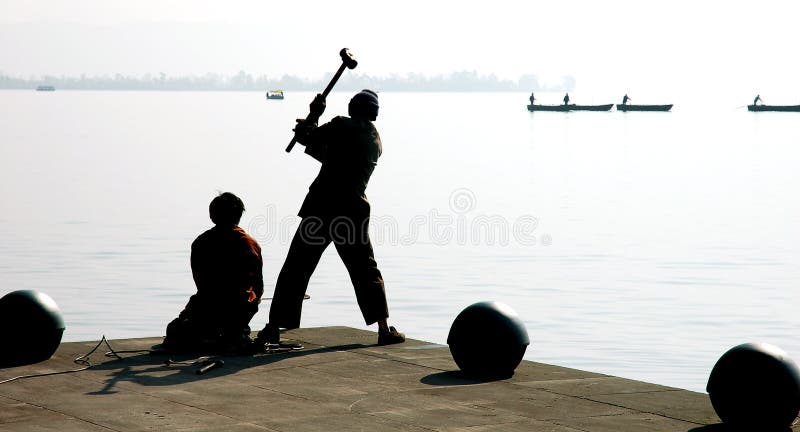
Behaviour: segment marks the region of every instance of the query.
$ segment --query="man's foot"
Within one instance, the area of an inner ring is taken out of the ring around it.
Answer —
[[[261,346],[268,344],[276,345],[280,343],[280,333],[279,328],[268,323],[258,334],[254,342],[256,345]]]
[[[267,344],[262,347],[263,348],[262,352],[267,353],[279,352],[294,351],[300,350],[304,349],[304,345],[298,342],[285,339],[282,339],[279,344]]]
[[[378,345],[385,345],[396,344],[405,342],[405,334],[398,332],[393,326],[391,326],[387,329],[389,330],[379,329],[378,336]]]

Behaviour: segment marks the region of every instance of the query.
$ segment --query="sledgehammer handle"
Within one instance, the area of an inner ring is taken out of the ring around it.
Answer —
[[[342,63],[327,86],[321,94],[323,99],[325,99],[343,73],[345,68],[355,69],[357,62],[347,48],[343,48],[340,52],[340,56],[342,59]],[[286,153],[290,152],[297,141],[296,134],[286,148]],[[319,120],[319,116],[317,115],[309,114],[304,121],[310,121],[315,122]]]
[[[322,98],[325,99],[332,89],[335,84],[343,73],[346,66],[343,62],[325,89],[322,94]],[[295,135],[292,139],[286,148],[286,153],[290,152],[297,141],[297,137]],[[319,120],[319,116],[309,114],[304,121],[309,122],[307,121],[315,122]]]

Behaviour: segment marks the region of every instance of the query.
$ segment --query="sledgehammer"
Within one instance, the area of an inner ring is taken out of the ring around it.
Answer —
[[[347,48],[343,48],[339,53],[342,60],[342,64],[338,69],[327,86],[321,94],[323,100],[325,99],[332,89],[335,84],[341,76],[345,68],[353,69],[357,66],[357,62],[353,56]],[[317,122],[319,118],[319,115],[311,113],[306,117],[305,121]],[[294,136],[286,149],[286,152],[290,152],[297,141],[296,136]]]

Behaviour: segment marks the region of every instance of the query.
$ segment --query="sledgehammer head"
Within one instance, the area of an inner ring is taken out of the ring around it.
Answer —
[[[357,65],[357,62],[353,56],[347,48],[343,48],[340,52],[340,55],[345,66],[350,69],[354,69]]]

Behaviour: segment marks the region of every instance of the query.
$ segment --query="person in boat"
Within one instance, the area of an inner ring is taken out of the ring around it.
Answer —
[[[758,105],[758,104],[760,101],[762,105],[763,104],[763,100],[760,98],[760,94],[759,94],[754,98],[753,105]]]
[[[535,100],[534,93],[532,92],[529,98],[530,104],[533,105],[536,99]]]
[[[303,299],[310,279],[325,249],[333,243],[349,274],[363,318],[367,325],[378,324],[378,344],[384,345],[404,342],[405,336],[387,323],[389,315],[384,280],[376,262],[368,231],[370,208],[365,192],[370,177],[382,152],[381,139],[373,123],[377,118],[379,107],[377,94],[370,90],[363,90],[351,98],[348,108],[350,117],[338,116],[321,126],[300,119],[294,131],[297,142],[306,146],[305,153],[321,162],[320,171],[311,185],[298,214],[302,218],[291,243],[288,254],[278,276],[270,309],[268,322],[255,339],[258,345],[280,343],[280,329],[299,328]],[[325,98],[318,94],[310,106],[311,113],[318,118],[326,108]]]
[[[623,97],[622,103],[623,105],[627,105],[627,104],[630,99],[626,93]]]
[[[569,105],[570,98],[567,91],[563,99],[564,105]]]
[[[197,289],[177,318],[168,324],[164,344],[165,348],[176,351],[213,348],[228,351],[248,350],[252,345],[249,323],[257,311],[263,293],[262,258],[260,245],[238,225],[245,208],[242,200],[232,193],[226,192],[214,197],[209,206],[209,214],[214,226],[197,237],[192,244],[190,261],[193,278]]]

